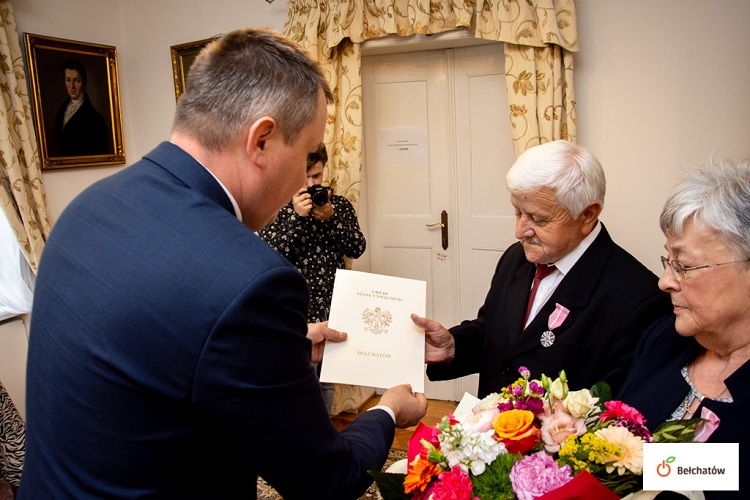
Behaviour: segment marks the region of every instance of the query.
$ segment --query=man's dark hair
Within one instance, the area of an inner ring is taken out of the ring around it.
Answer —
[[[328,157],[326,147],[324,143],[321,143],[316,151],[308,154],[307,163],[307,170],[313,167],[316,163],[321,162],[325,166],[328,160]]]

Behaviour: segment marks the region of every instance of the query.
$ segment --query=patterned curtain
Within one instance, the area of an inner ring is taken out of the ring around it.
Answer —
[[[366,40],[392,35],[434,34],[461,28],[471,30],[476,38],[505,42],[507,92],[509,101],[515,155],[538,143],[562,138],[575,141],[576,134],[572,52],[579,51],[574,0],[408,0],[290,0],[284,34],[301,44],[323,65],[336,96],[335,108],[329,115],[325,141],[333,155],[326,174],[328,181],[357,207],[359,202],[362,159],[362,135],[361,62],[360,44]]]
[[[38,149],[32,120],[19,37],[11,1],[0,1],[0,85],[3,101],[0,105],[0,178],[4,189],[0,189],[0,205],[10,225],[17,237],[20,247],[32,270],[36,273],[44,243],[51,229],[42,179]]]

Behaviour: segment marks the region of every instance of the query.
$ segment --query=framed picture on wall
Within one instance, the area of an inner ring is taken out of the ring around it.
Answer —
[[[24,33],[31,95],[42,168],[49,169],[102,165],[122,164],[126,162],[123,141],[116,47]]]
[[[176,45],[170,47],[174,82],[174,87],[176,100],[179,100],[180,95],[183,93],[186,87],[186,80],[190,67],[198,54],[208,43],[219,36],[215,37]]]

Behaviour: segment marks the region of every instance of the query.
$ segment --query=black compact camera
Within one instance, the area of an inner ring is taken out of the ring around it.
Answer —
[[[312,202],[315,206],[321,207],[325,205],[329,202],[329,188],[321,185],[317,184],[308,187],[307,191],[309,195],[310,194]]]

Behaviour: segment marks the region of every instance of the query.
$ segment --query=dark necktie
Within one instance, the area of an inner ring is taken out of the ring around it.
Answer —
[[[554,265],[550,266],[544,265],[537,265],[536,271],[527,306],[523,324],[525,328],[525,326],[527,321],[541,280],[550,274],[556,269]]]

